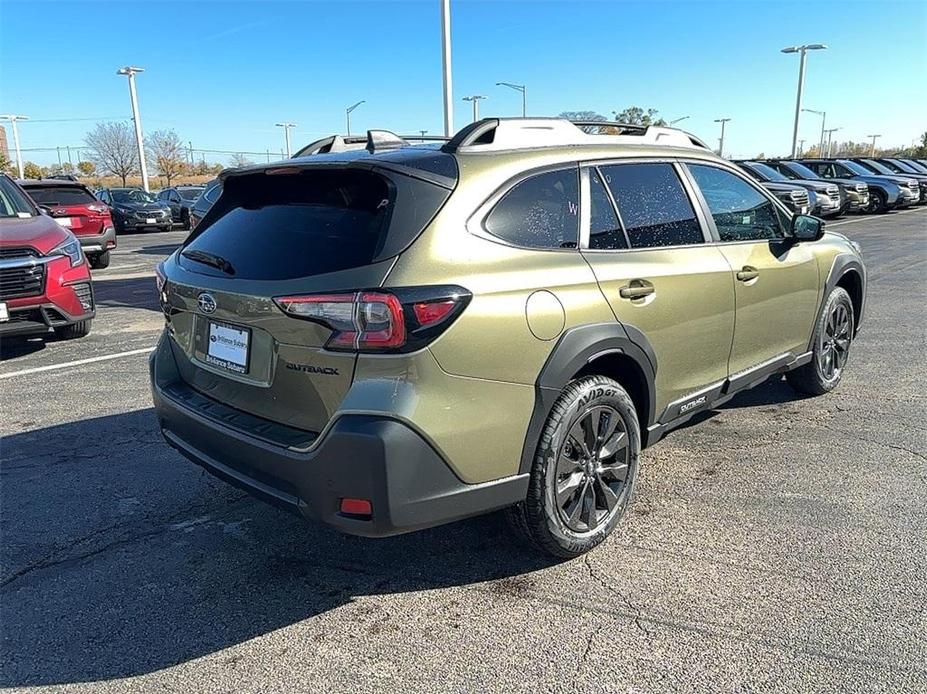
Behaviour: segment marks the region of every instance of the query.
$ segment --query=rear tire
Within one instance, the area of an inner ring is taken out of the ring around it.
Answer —
[[[808,364],[786,373],[786,379],[795,390],[810,395],[822,395],[834,389],[840,382],[854,334],[854,320],[853,305],[849,294],[842,287],[835,287],[827,298],[815,327],[811,360]]]
[[[627,393],[617,382],[603,376],[588,376],[570,383],[553,407],[544,426],[531,472],[527,500],[508,510],[510,524],[537,549],[559,558],[574,558],[592,549],[606,539],[620,521],[631,501],[638,470],[641,444],[640,429],[634,404]]]
[[[108,267],[110,263],[110,251],[105,251],[105,252],[88,257],[89,263],[92,269],[104,269]]]
[[[870,190],[869,195],[869,205],[866,211],[871,213],[882,214],[886,213],[888,210],[885,193],[875,190]]]
[[[55,333],[59,338],[67,340],[84,337],[90,333],[92,320],[88,319],[55,329]]]

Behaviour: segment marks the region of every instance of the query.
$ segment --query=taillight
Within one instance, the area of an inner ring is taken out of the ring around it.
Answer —
[[[278,297],[274,299],[279,308],[289,315],[319,323],[331,329],[332,333],[325,345],[326,350],[371,352],[369,351],[406,352],[421,348],[448,327],[471,299],[470,293],[459,287],[432,287],[391,289],[390,291],[366,290],[348,293],[313,294]]]
[[[93,204],[86,205],[86,210],[100,214],[108,211],[108,208],[106,206]]]

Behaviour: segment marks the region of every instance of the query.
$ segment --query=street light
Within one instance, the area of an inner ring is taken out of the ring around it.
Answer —
[[[480,100],[487,99],[487,97],[482,95],[463,96],[462,100],[472,102],[473,112],[473,122],[479,121],[479,109],[478,104]]]
[[[424,130],[419,130],[419,133],[420,131],[422,138],[423,143],[424,141],[425,135],[427,134],[428,130],[426,129]]]
[[[522,95],[522,117],[526,117],[526,85],[520,85],[508,82],[497,82],[495,86],[505,86],[521,93]]]
[[[780,50],[783,53],[800,53],[799,78],[798,83],[792,144],[792,158],[796,157],[796,152],[798,136],[799,120],[801,109],[806,58],[806,52],[812,50],[822,50],[828,47],[823,44],[807,44],[803,45],[787,47]]]
[[[442,51],[443,92],[444,106],[444,136],[451,137],[453,130],[453,110],[451,50],[450,19],[450,0],[441,0]]]
[[[721,133],[719,143],[719,151],[718,153],[720,157],[723,157],[723,151],[725,132],[725,124],[731,120],[731,118],[720,118],[713,121],[721,124]]]
[[[136,137],[143,189],[147,192],[149,191],[149,183],[144,148],[144,144],[135,83],[135,74],[144,72],[144,68],[129,66],[117,70],[117,75],[127,76]]]
[[[354,104],[346,109],[347,132],[347,136],[351,136],[351,131],[350,114],[359,106],[366,102],[362,100]]]
[[[881,134],[872,134],[866,136],[872,138],[872,142],[870,150],[870,157],[874,157],[875,153],[875,143],[876,139],[882,136]]]
[[[669,124],[671,126],[677,123],[687,119],[691,117],[687,115],[670,121]]]
[[[832,145],[832,137],[833,133],[843,128],[840,127],[825,130],[827,134],[827,153],[826,157],[831,159]]]
[[[290,137],[289,130],[297,126],[297,124],[289,122],[283,122],[274,124],[278,127],[282,127],[284,129],[285,137],[285,150],[286,158],[290,158],[291,156]]]
[[[14,147],[16,154],[18,172],[20,180],[24,178],[24,164],[22,158],[17,126],[17,121],[24,121],[29,120],[29,117],[23,115],[9,114],[0,115],[0,120],[10,121],[14,142]]]
[[[824,156],[823,147],[824,149],[824,139],[826,116],[826,112],[809,109],[802,109],[802,111],[816,114],[822,116],[821,131],[821,137],[819,147],[819,156]]]

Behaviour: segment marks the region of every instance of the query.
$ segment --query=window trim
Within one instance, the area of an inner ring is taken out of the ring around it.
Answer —
[[[581,168],[575,160],[535,168],[520,172],[506,181],[494,190],[477,208],[466,221],[465,228],[472,235],[507,247],[521,250],[543,252],[575,253],[579,251],[582,243],[583,225],[583,215],[588,213],[588,205],[584,205]],[[553,248],[526,246],[513,243],[491,233],[486,226],[486,220],[498,202],[517,186],[527,180],[539,175],[571,170],[577,175],[578,208],[577,246],[572,248]]]
[[[624,249],[589,249],[591,211],[580,234],[582,241],[580,248],[581,252],[590,254],[613,253],[649,252],[664,250],[674,250],[690,248],[703,248],[715,241],[709,229],[704,210],[693,196],[690,182],[686,178],[688,173],[676,157],[643,157],[637,158],[625,157],[620,159],[604,159],[586,160],[579,162],[581,170],[586,170],[587,196],[589,192],[588,169],[593,168],[597,170],[622,227],[628,247]],[[632,247],[623,219],[609,187],[606,183],[600,170],[602,166],[643,164],[650,163],[667,164],[675,171],[682,189],[692,208],[702,234],[702,243],[659,246]]]
[[[789,238],[788,229],[783,227],[784,236],[779,239],[746,239],[727,241],[721,240],[709,206],[689,169],[689,165],[698,165],[712,167],[729,173],[745,182],[770,202],[781,212],[785,213],[787,219],[791,219],[794,215],[783,203],[757,183],[751,180],[744,174],[729,166],[720,165],[716,162],[692,159],[682,159],[678,162],[684,170],[702,209],[712,238],[712,243],[718,245],[761,244],[769,244],[770,242],[783,241]]]

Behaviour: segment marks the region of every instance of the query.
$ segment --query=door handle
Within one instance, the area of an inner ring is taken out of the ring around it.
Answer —
[[[738,281],[745,282],[755,279],[759,276],[759,272],[756,268],[749,266],[744,266],[741,270],[736,273],[736,277]]]
[[[623,286],[619,289],[619,293],[622,298],[629,299],[639,299],[650,295],[655,292],[654,286],[645,280],[635,279],[630,281],[628,285]]]

